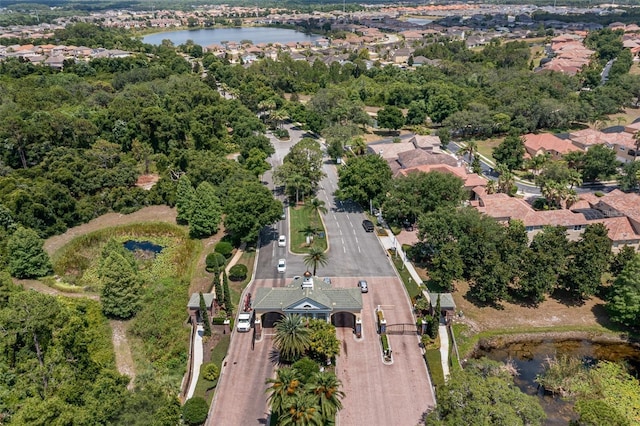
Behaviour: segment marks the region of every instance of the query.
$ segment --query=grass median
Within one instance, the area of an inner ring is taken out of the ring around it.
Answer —
[[[310,248],[314,247],[326,251],[327,247],[327,238],[324,226],[317,211],[314,211],[301,206],[289,208],[289,222],[290,228],[289,245],[291,252],[299,254],[305,254],[309,252]],[[309,245],[307,244],[306,237],[311,235],[313,238]]]

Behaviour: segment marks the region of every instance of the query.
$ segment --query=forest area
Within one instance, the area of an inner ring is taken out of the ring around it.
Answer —
[[[159,294],[184,290],[188,272],[169,274],[155,286],[135,273],[131,260],[106,234],[97,272],[106,288],[115,288],[108,283],[128,282],[137,303],[151,307],[136,319],[138,331],[148,344],[142,356],[149,368],[137,377],[133,392],[126,389],[128,380],[116,371],[106,318],[129,318],[137,314],[137,304],[120,311],[121,303],[102,306],[97,301],[57,298],[21,289],[10,279],[52,276],[56,265],[42,249],[43,240],[108,212],[129,213],[150,205],[177,206],[179,223],[189,226],[188,235],[163,228],[158,234],[175,233],[186,242],[212,235],[223,225],[232,242],[255,242],[260,229],[281,217],[282,205],[259,180],[274,149],[264,132],[289,119],[325,137],[329,153],[343,153],[346,146],[361,147],[361,137],[372,120],[364,111],[365,106],[379,107],[389,128],[429,129],[446,141],[476,139],[540,131],[579,128],[629,106],[636,106],[640,90],[640,76],[627,73],[633,64],[615,32],[604,30],[587,41],[599,51],[600,59],[574,77],[553,72],[533,73],[528,42],[493,42],[481,52],[468,50],[462,41],[426,40],[415,53],[441,62],[439,66],[424,66],[410,70],[378,64],[367,67],[368,49],[344,53],[350,58],[343,63],[295,61],[284,51],[276,61],[266,58],[246,67],[215,56],[192,44],[148,46],[120,31],[78,23],[56,33],[56,43],[125,49],[133,53],[128,57],[66,63],[62,72],[14,58],[0,62],[0,190],[0,338],[0,422],[11,424],[142,424],[173,425],[179,422],[181,408],[176,397],[187,349],[178,335],[166,356],[159,350],[171,334],[162,321],[172,315],[168,308],[183,309],[187,300],[171,299],[176,305],[160,307],[153,302]],[[310,195],[318,177],[305,172],[303,166],[278,170],[289,195]],[[524,250],[519,230],[504,228],[485,244],[497,247],[513,238],[513,247]],[[460,275],[478,279],[479,265],[470,264],[442,278],[445,283]],[[139,175],[156,174],[160,180],[148,191],[135,185]],[[435,227],[448,216],[438,213],[422,217],[420,230]],[[608,59],[618,57],[604,86],[597,77]],[[485,301],[500,300],[506,293],[493,282],[483,282],[492,291]],[[532,278],[531,288],[521,289],[536,299],[550,289],[536,287]],[[461,228],[485,220],[470,215],[459,220]],[[446,235],[432,244],[447,253]],[[514,263],[512,252],[503,251],[499,255]],[[545,235],[545,244],[554,245],[555,235]],[[592,236],[600,243],[601,229],[593,229]],[[550,255],[540,248],[540,263]],[[592,289],[575,288],[579,297]],[[190,245],[184,253],[198,250]]]

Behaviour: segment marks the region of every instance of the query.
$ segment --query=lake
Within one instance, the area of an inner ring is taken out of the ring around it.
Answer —
[[[405,21],[419,25],[426,25],[432,23],[433,21],[429,19],[417,18],[409,18]]]
[[[200,29],[164,32],[147,35],[142,39],[144,43],[155,45],[160,45],[164,39],[172,40],[175,46],[185,44],[187,40],[191,40],[195,43],[204,47],[214,44],[222,44],[223,41],[232,41],[239,42],[243,40],[251,40],[253,44],[266,43],[279,43],[311,41],[311,42],[321,38],[321,36],[304,33],[289,29],[258,27],[242,27],[240,28]]]

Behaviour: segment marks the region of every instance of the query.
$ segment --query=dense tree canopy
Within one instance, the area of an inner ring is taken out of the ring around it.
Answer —
[[[358,203],[363,206],[368,206],[372,200],[377,206],[382,205],[387,190],[391,182],[391,171],[386,161],[378,155],[373,154],[352,158],[348,161],[347,165],[340,168],[338,172],[339,177],[338,186],[338,197],[344,200],[350,199]]]

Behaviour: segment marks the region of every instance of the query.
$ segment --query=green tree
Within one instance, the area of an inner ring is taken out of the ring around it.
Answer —
[[[521,296],[537,304],[543,301],[545,295],[552,292],[560,279],[565,273],[569,248],[565,227],[558,226],[556,227],[544,227],[542,231],[535,235],[528,249],[523,256],[523,269],[521,278],[518,283],[518,289]]]
[[[588,225],[580,240],[572,245],[571,252],[573,256],[570,260],[568,265],[566,274],[563,280],[566,289],[571,293],[579,300],[583,300],[593,295],[601,284],[602,275],[608,267],[611,254],[611,241],[608,236],[608,230],[602,223],[596,223],[598,224]]]
[[[220,372],[218,365],[213,362],[210,362],[203,365],[201,370],[203,376],[206,380],[213,381],[217,380],[219,376]]]
[[[184,173],[178,180],[176,192],[176,201],[177,219],[178,223],[189,223],[191,216],[193,212],[196,199],[195,191],[188,176]]]
[[[189,227],[190,236],[197,238],[201,238],[209,236],[217,232],[221,218],[221,209],[220,202],[216,194],[214,187],[208,182],[203,182],[198,185],[195,192],[195,196],[192,213],[190,214]]]
[[[325,424],[334,419],[336,414],[342,407],[341,399],[344,397],[344,392],[340,391],[341,383],[333,372],[319,372],[314,374],[311,382],[306,385],[307,389],[312,395],[316,397],[316,405],[320,408],[320,412]]]
[[[423,173],[415,172],[392,179],[387,195],[382,206],[385,219],[390,223],[400,225],[406,222],[415,223],[420,214],[433,211],[440,207],[446,207],[455,208],[461,205],[464,200],[468,198],[468,194],[463,185],[463,181],[458,177],[452,174],[436,172]]]
[[[459,110],[458,104],[454,98],[447,94],[437,94],[437,95],[430,97],[427,104],[427,112],[429,116],[434,122],[439,123],[443,122],[447,117]]]
[[[583,179],[586,181],[604,180],[616,174],[617,168],[619,163],[616,159],[616,155],[615,151],[608,148],[603,145],[595,145],[586,152],[584,159]]]
[[[334,325],[321,320],[309,320],[310,338],[310,347],[309,345],[310,356],[317,360],[319,362],[324,362],[332,360],[340,354],[340,342],[336,336],[336,330]]]
[[[515,134],[506,137],[493,151],[493,157],[497,163],[504,164],[508,170],[512,171],[516,169],[520,169],[522,167],[524,158],[525,150],[523,138]]]
[[[622,166],[622,171],[618,178],[618,184],[621,190],[625,192],[634,192],[638,190],[639,186],[638,173],[640,170],[640,162],[636,161],[625,163]]]
[[[233,308],[234,308],[232,300],[230,294],[230,290],[227,276],[226,271],[222,270],[222,286],[224,294],[225,308],[228,317],[232,317]]]
[[[427,109],[424,100],[419,100],[417,101],[412,101],[409,105],[406,120],[407,124],[412,125],[419,125],[424,124],[427,114]]]
[[[255,242],[261,229],[265,226],[272,224],[278,220],[282,213],[282,206],[281,202],[275,199],[268,188],[256,182],[239,182],[230,191],[224,207],[225,216],[224,220],[225,230],[230,234],[238,238],[241,242],[251,243]]]
[[[220,307],[224,305],[225,301],[224,294],[220,278],[220,274],[219,269],[214,270],[213,284],[215,291],[216,301],[218,305]]]
[[[276,322],[275,327],[274,346],[278,349],[281,360],[288,362],[293,362],[300,358],[309,348],[310,344],[310,330],[307,326],[306,320],[301,315],[287,315]]]
[[[6,249],[8,254],[8,269],[10,274],[17,278],[30,278],[41,277],[51,273],[52,269],[49,257],[43,248],[44,241],[40,238],[36,232],[31,229],[20,227],[8,238]]]
[[[434,255],[430,263],[429,274],[430,279],[437,285],[449,291],[454,291],[453,281],[462,278],[464,267],[464,261],[461,255],[459,247],[455,242],[448,242]]]
[[[304,208],[312,215],[310,216],[314,219],[311,222],[311,226],[317,229],[318,225],[316,218],[320,216],[320,214],[326,214],[327,212],[326,204],[324,201],[320,200],[316,197],[305,200]]]
[[[211,336],[211,326],[205,300],[204,299],[202,292],[199,292],[199,309],[203,323],[204,330],[203,332],[204,336]]]
[[[268,398],[272,414],[278,419],[289,407],[290,402],[293,397],[303,391],[303,385],[299,379],[297,371],[289,367],[281,367],[276,372],[276,378],[267,378],[266,383],[269,387],[267,388]]]
[[[629,327],[637,326],[640,316],[640,255],[635,254],[631,260],[626,265],[614,281],[609,294],[606,307],[610,315],[611,320],[622,324]]]
[[[632,246],[624,245],[617,254],[612,257],[611,263],[609,267],[609,270],[614,277],[617,277],[622,271],[629,261],[633,259],[636,255],[636,250]]]
[[[185,422],[189,425],[199,425],[204,423],[208,415],[209,406],[205,400],[201,397],[193,397],[187,400],[182,408],[182,415]]]
[[[350,159],[347,167],[343,167],[339,169],[338,193],[337,194],[339,198],[344,200],[351,199],[363,206],[368,206],[371,200],[378,206],[383,201],[390,183],[392,175],[390,168],[386,161],[378,155],[367,155]]]
[[[316,247],[311,247],[307,255],[303,258],[304,264],[308,267],[313,267],[313,276],[316,276],[317,269],[317,265],[324,266],[328,263],[328,259],[326,253],[322,250]]]
[[[102,282],[101,299],[103,312],[108,316],[123,319],[128,319],[136,314],[139,306],[142,290],[142,284],[137,272],[127,260],[119,252],[112,252],[105,260],[99,272],[99,275]]]
[[[279,426],[321,426],[325,424],[324,420],[316,403],[314,396],[307,393],[300,393],[291,398],[288,409],[279,417],[278,422]]]
[[[445,385],[436,390],[438,405],[427,417],[425,422],[426,426],[439,425],[483,424],[490,425],[543,425],[545,414],[535,397],[524,394],[513,384],[513,379],[503,373],[496,367],[487,368],[483,365],[489,363],[486,359],[473,362],[463,370],[454,372]]]
[[[381,127],[396,130],[402,127],[405,123],[405,118],[402,112],[398,107],[392,105],[388,105],[378,111],[377,115],[378,125]]]
[[[253,173],[256,177],[260,177],[267,171],[271,169],[271,165],[266,161],[267,155],[265,152],[257,148],[252,148],[249,152],[248,157],[244,160],[244,164],[245,168]]]

